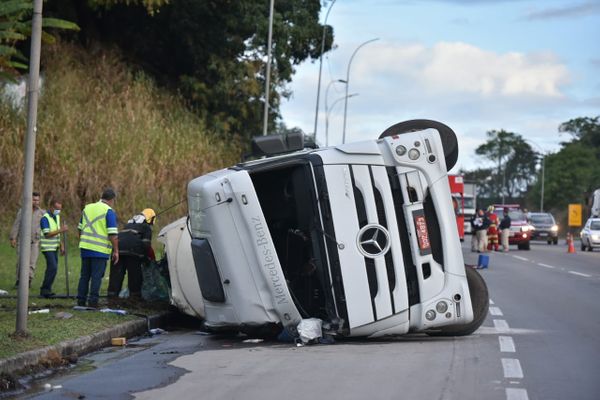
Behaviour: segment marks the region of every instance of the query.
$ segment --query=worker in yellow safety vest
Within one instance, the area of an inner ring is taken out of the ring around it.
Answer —
[[[113,209],[116,195],[113,189],[108,188],[103,191],[100,202],[86,204],[78,227],[79,235],[79,245],[82,261],[80,278],[78,287],[77,306],[87,306],[94,308],[98,306],[100,288],[108,260],[112,257],[113,262],[117,263],[119,259],[117,217]]]
[[[61,239],[61,234],[68,229],[66,224],[61,224],[60,213],[62,209],[62,203],[58,198],[54,197],[51,201],[49,207],[40,221],[41,235],[40,246],[41,244],[41,251],[46,260],[46,269],[43,282],[39,292],[42,297],[51,297],[55,295],[52,291],[52,285],[56,276],[58,268],[58,251],[64,256],[64,245]]]

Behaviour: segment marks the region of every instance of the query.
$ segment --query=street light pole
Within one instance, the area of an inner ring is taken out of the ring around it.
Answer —
[[[322,62],[324,51],[325,40],[327,24],[327,20],[330,12],[336,0],[333,0],[327,11],[324,21],[323,26],[323,30],[322,37],[320,58],[319,63],[319,67],[318,84],[316,102],[315,114],[314,129],[314,139],[316,144],[317,127],[318,123],[319,104],[320,100],[320,91],[322,71]]]
[[[267,135],[268,117],[269,103],[270,81],[270,75],[272,44],[272,28],[273,22],[274,4],[274,0],[270,0],[270,11],[269,16],[267,54],[266,76],[265,91],[265,104],[264,108],[263,129],[263,135]]]
[[[527,142],[532,144],[538,148],[540,150],[542,158],[542,174],[540,202],[540,212],[543,212],[544,208],[544,204],[545,178],[545,163],[546,151],[538,144],[534,142],[529,139],[523,139]]]
[[[34,0],[33,8],[29,76],[27,88],[28,94],[28,108],[27,131],[25,145],[25,155],[24,176],[19,241],[19,280],[16,321],[16,334],[27,335],[28,298],[29,292],[29,267],[31,254],[32,216],[32,201],[35,155],[37,112],[39,89],[39,76],[41,44],[43,0]]]
[[[329,90],[334,83],[342,83],[346,84],[346,81],[341,79],[336,79],[338,80],[334,80],[330,81],[326,89],[325,98],[325,109],[326,113],[328,109],[328,94]]]
[[[364,42],[357,47],[352,54],[347,67],[346,83],[345,100],[344,109],[343,130],[342,143],[345,143],[346,131],[347,109],[347,100],[349,97],[348,93],[350,80],[350,70],[353,59],[359,49],[368,44],[375,41],[379,40],[379,38],[375,38]]]
[[[329,144],[328,140],[328,136],[329,116],[332,109],[333,111],[334,106],[341,101],[351,97],[354,97],[359,95],[358,93],[354,93],[347,96],[344,96],[334,101],[332,105],[328,108],[326,107],[326,135],[326,146],[330,145]]]

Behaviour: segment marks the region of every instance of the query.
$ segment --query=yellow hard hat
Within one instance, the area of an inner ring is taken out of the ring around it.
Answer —
[[[145,219],[148,224],[153,224],[154,221],[156,217],[156,214],[154,210],[150,208],[147,208],[143,210],[142,213],[144,215]]]

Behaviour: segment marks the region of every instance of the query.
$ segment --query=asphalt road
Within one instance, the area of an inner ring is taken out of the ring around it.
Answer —
[[[490,312],[483,326],[473,335],[461,338],[433,338],[422,335],[410,335],[386,340],[356,340],[327,345],[297,347],[279,342],[244,343],[247,338],[199,335],[196,330],[182,330],[140,340],[125,348],[110,348],[82,359],[79,366],[65,374],[35,381],[32,391],[39,390],[47,383],[57,388],[32,397],[42,399],[85,398],[125,399],[188,398],[219,399],[437,399],[513,399],[563,399],[597,400],[600,395],[600,252],[568,254],[566,245],[550,246],[540,242],[527,251],[490,254],[490,267],[481,271],[490,289]],[[465,243],[465,262],[475,264],[478,254],[469,252]]]

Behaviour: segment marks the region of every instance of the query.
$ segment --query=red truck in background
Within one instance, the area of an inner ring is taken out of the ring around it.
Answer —
[[[462,175],[448,175],[450,190],[452,198],[453,206],[455,212],[457,227],[459,235],[460,240],[464,242],[464,234],[465,236],[464,227],[464,180]]]

